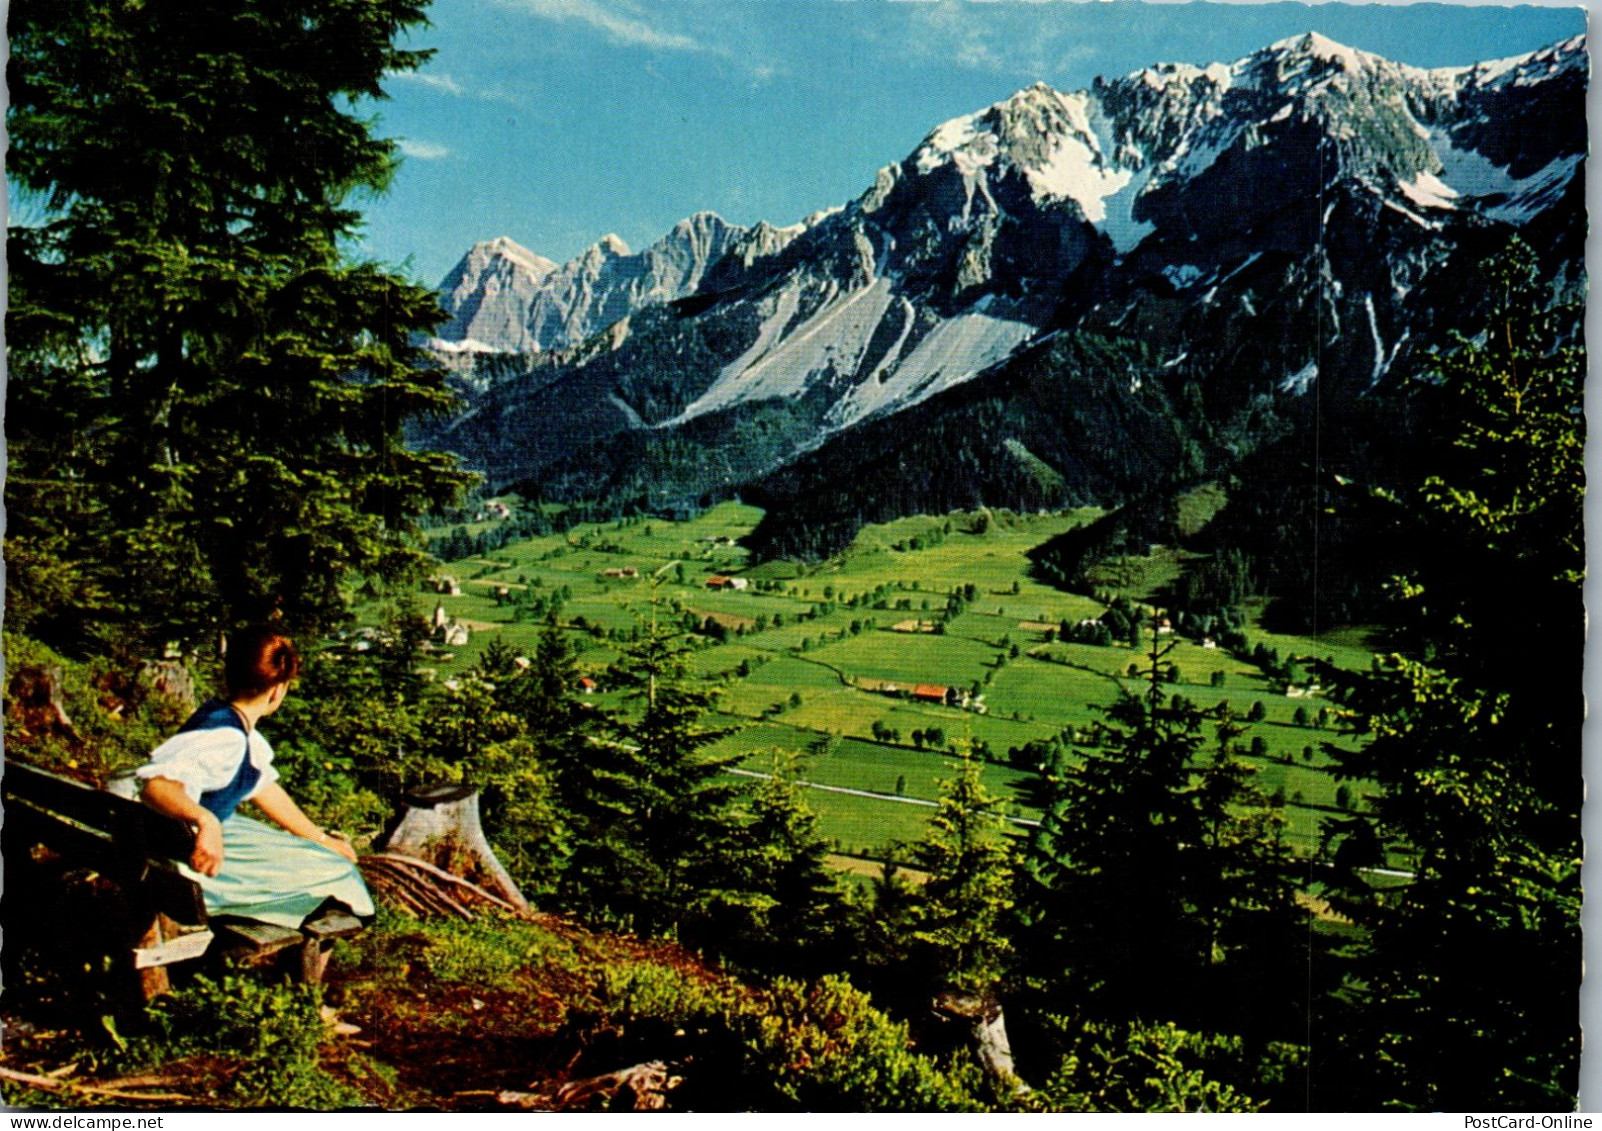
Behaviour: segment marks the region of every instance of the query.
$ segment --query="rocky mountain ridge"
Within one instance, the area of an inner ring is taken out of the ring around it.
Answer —
[[[1208,426],[1189,437],[1198,443],[1249,414],[1319,391],[1321,404],[1346,402],[1382,387],[1462,312],[1455,270],[1516,231],[1536,247],[1554,278],[1577,281],[1583,256],[1586,52],[1583,37],[1512,59],[1430,71],[1395,63],[1311,33],[1273,44],[1228,65],[1160,64],[1068,94],[1039,83],[987,108],[940,125],[855,200],[790,228],[735,228],[706,213],[693,217],[637,258],[602,244],[560,269],[526,253],[474,250],[445,282],[445,351],[475,341],[505,354],[464,417],[430,436],[503,483],[526,479],[554,492],[624,492],[651,506],[741,490],[809,452],[851,448],[859,431],[977,381],[995,383],[1064,334],[1136,341],[1152,356],[1124,378],[1156,383],[1167,398],[1195,385]],[[1081,501],[1127,472],[1111,454],[1126,437],[1102,435],[1073,464],[1106,465],[1094,476],[1047,459],[1061,501]],[[658,489],[631,461],[679,449]],[[998,460],[1017,457],[1018,435],[986,437]]]

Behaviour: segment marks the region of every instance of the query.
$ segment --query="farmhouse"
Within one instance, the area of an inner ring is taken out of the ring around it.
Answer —
[[[748,579],[715,575],[707,578],[706,587],[710,589],[719,589],[746,590],[749,585]]]
[[[952,689],[937,685],[915,685],[911,693],[912,697],[920,701],[937,703],[942,705],[946,704]]]
[[[578,683],[578,687],[581,693],[586,695],[594,693],[597,689],[598,685],[596,680],[587,676],[579,677]]]
[[[936,632],[936,625],[934,621],[918,620],[905,620],[890,626],[890,631],[901,633],[922,633],[931,634]]]
[[[633,579],[639,576],[637,568],[633,567],[627,567],[617,568],[615,567],[604,570],[601,575],[604,579]]]

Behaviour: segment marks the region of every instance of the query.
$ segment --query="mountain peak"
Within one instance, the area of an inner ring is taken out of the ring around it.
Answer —
[[[717,212],[710,210],[700,210],[677,222],[674,230],[711,229],[730,226]]]
[[[467,258],[487,262],[497,259],[503,259],[523,269],[533,276],[541,277],[556,269],[556,263],[520,245],[505,235],[493,239],[479,242],[469,251]]]
[[[1315,31],[1310,31],[1300,36],[1287,38],[1271,45],[1269,50],[1306,56],[1340,64],[1346,70],[1360,70],[1367,58],[1366,54],[1337,42]]]

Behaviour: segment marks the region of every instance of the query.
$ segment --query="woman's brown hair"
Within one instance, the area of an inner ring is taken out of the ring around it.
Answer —
[[[280,684],[294,680],[299,674],[301,661],[293,641],[268,626],[252,626],[233,632],[230,636],[224,663],[224,679],[230,698],[251,698],[265,693]]]

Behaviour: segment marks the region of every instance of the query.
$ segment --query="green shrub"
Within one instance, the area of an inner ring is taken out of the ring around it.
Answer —
[[[976,1095],[982,1086],[976,1071],[946,1069],[910,1048],[907,1028],[871,1005],[868,996],[842,978],[831,976],[811,985],[780,979],[763,1006],[744,1011],[734,1020],[743,1039],[744,1071],[749,1080],[765,1081],[772,1091],[772,1102],[759,1105],[762,1109],[787,1108],[833,1112],[859,1111],[952,1112],[984,1110]]]
[[[602,981],[597,993],[605,1010],[622,1021],[653,1020],[679,1027],[698,1017],[736,1007],[727,991],[720,993],[716,988],[686,979],[679,971],[667,966],[649,963],[608,966],[602,973]]]
[[[1256,1112],[1265,1106],[1210,1074],[1217,1065],[1238,1065],[1244,1060],[1240,1038],[1192,1033],[1169,1023],[1081,1024],[1059,1017],[1046,1019],[1067,1052],[1060,1065],[1043,1086],[1030,1095],[1024,1105],[1032,1110],[1091,1112]]]
[[[152,1064],[201,1055],[226,1061],[227,1066],[216,1099],[227,1106],[252,1107],[262,1106],[323,1109],[346,1106],[361,1102],[360,1095],[325,1073],[319,1062],[319,1048],[328,1030],[320,1014],[321,998],[318,988],[301,985],[269,985],[256,980],[229,976],[217,982],[199,976],[192,985],[158,1001],[149,1013],[154,1032],[130,1043],[127,1056],[134,1063]]]
[[[177,730],[193,706],[155,691],[147,675],[131,664],[118,664],[103,657],[84,662],[63,658],[44,645],[9,631],[2,636],[7,680],[22,667],[39,667],[59,676],[61,704],[81,743],[57,732],[28,732],[18,714],[8,709],[3,720],[7,755],[40,767],[102,786],[115,773],[143,764],[152,750]],[[196,676],[197,694],[205,695],[204,679]]]
[[[429,939],[424,955],[429,974],[441,982],[466,984],[484,990],[517,988],[517,974],[537,956],[538,949],[515,928],[519,925],[486,915],[470,921],[443,919],[428,923],[425,929]]]

